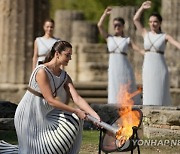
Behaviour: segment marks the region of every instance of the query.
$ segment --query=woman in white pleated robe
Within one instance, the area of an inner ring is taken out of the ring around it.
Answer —
[[[130,63],[127,56],[129,52],[128,53],[128,48],[130,47],[135,51],[137,51],[143,54],[143,52],[139,47],[135,45],[129,37],[125,37],[123,31],[125,22],[123,18],[120,17],[114,18],[113,23],[115,34],[113,35],[108,34],[105,30],[103,26],[103,23],[106,17],[111,13],[112,9],[111,7],[107,7],[101,17],[98,23],[98,26],[100,33],[104,38],[106,40],[109,54],[108,78],[108,104],[117,104],[122,105],[123,101],[122,98],[124,98],[125,93],[132,93],[136,91],[137,87],[134,72]],[[138,95],[133,98],[134,104],[139,105],[137,104],[141,104],[141,102],[140,95]]]
[[[141,15],[144,11],[145,10],[151,8],[151,1],[145,1],[141,6],[136,13],[134,17],[134,23],[138,31],[140,32],[144,39],[144,48],[146,52],[145,53],[143,65],[143,73],[142,77],[143,83],[143,105],[152,105],[167,106],[172,104],[171,101],[170,90],[169,77],[168,68],[166,64],[165,57],[164,58],[166,43],[168,42],[180,49],[180,43],[175,40],[169,35],[165,33],[162,32],[161,28],[162,18],[160,14],[156,13],[152,13],[149,18],[149,21],[150,31],[147,31],[143,26],[140,21]]]
[[[68,154],[78,154],[80,150],[82,130],[83,128],[83,121],[86,117],[86,114],[89,114],[96,118],[100,120],[100,118],[97,114],[88,104],[83,98],[79,96],[73,85],[72,81],[70,77],[64,70],[60,69],[60,65],[66,66],[71,59],[72,51],[72,45],[65,41],[57,41],[53,46],[51,52],[47,56],[44,64],[37,66],[32,73],[29,83],[28,89],[18,105],[17,109],[16,109],[14,121],[17,134],[18,142],[18,146],[12,145],[7,143],[3,141],[0,141],[0,153],[3,154]],[[79,108],[76,108],[66,105],[67,93],[71,96],[74,102]]]

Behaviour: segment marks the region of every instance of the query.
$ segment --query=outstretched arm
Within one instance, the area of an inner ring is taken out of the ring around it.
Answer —
[[[180,48],[180,43],[177,41],[171,36],[167,34],[166,36],[166,40],[171,44],[178,48],[179,50]]]
[[[68,75],[68,79],[66,84],[67,88],[66,88],[69,93],[71,96],[75,104],[82,110],[96,118],[100,120],[100,118],[97,113],[93,110],[85,100],[79,95],[74,87],[74,86],[70,77]]]
[[[145,9],[149,9],[151,6],[151,1],[147,1],[143,2],[141,6],[137,11],[135,14],[134,18],[133,19],[135,25],[137,29],[141,34],[144,38],[145,32],[146,34],[146,29],[145,29],[140,21],[140,19],[142,15],[142,13],[143,13]]]
[[[103,37],[105,40],[106,38],[107,40],[108,34],[105,30],[103,24],[106,17],[106,16],[110,14],[112,9],[111,7],[107,7],[101,17],[97,25],[100,33]]]

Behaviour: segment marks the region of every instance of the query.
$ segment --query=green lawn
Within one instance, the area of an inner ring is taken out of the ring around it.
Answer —
[[[80,154],[97,154],[98,152],[99,144],[98,146],[99,142],[99,131],[83,131],[83,136],[81,148]]]

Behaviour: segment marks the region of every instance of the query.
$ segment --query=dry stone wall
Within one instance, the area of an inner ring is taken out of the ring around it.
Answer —
[[[165,137],[176,138],[180,138],[180,108],[178,107],[156,107],[144,106],[142,110],[143,110],[143,133],[145,137],[152,138]]]

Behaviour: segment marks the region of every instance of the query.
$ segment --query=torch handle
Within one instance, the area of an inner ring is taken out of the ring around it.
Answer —
[[[100,121],[94,117],[88,114],[87,117],[87,119],[97,124],[107,130],[116,135],[116,134],[118,130],[118,128],[116,127],[114,127],[102,121]]]

